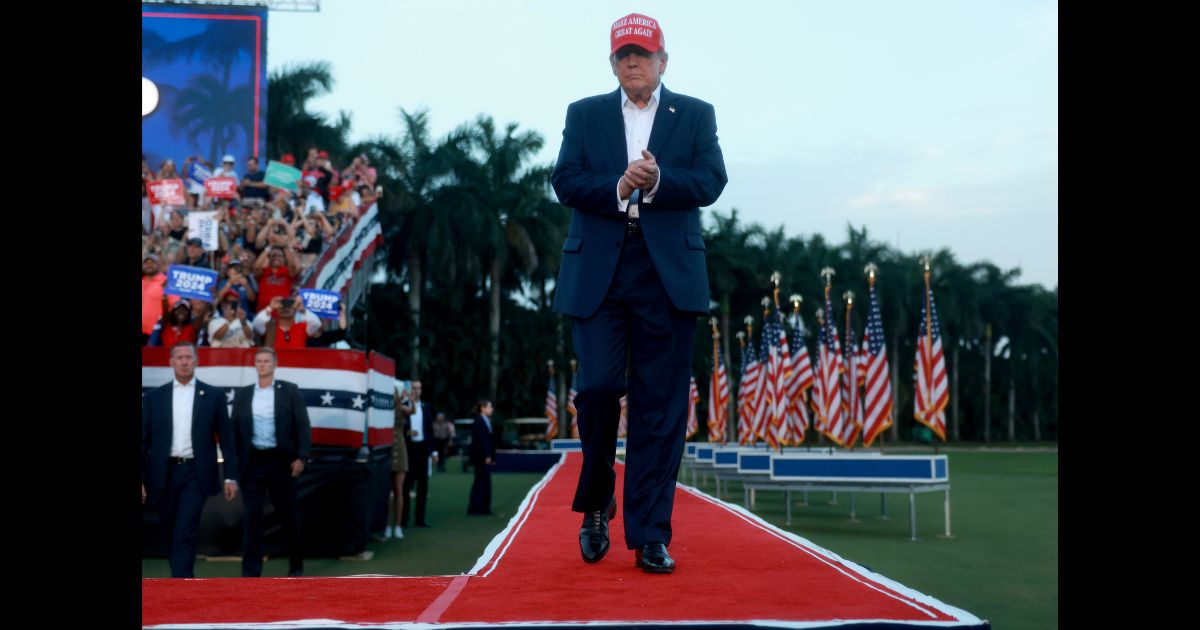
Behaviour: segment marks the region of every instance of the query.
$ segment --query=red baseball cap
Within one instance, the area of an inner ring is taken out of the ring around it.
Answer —
[[[652,53],[665,48],[665,44],[661,28],[658,21],[642,14],[632,13],[619,19],[612,24],[610,36],[611,49],[610,54],[614,54],[620,47],[632,44],[640,47]]]
[[[318,157],[321,158],[328,158],[328,154],[325,150],[320,150],[318,153]]]
[[[293,155],[289,153],[282,155],[281,162],[290,165],[295,165],[295,159]]]

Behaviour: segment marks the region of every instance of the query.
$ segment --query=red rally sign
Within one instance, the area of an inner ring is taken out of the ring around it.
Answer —
[[[149,200],[152,205],[168,204],[177,205],[181,205],[185,204],[183,189],[183,181],[177,178],[160,180],[148,183]]]
[[[234,178],[228,177],[209,177],[204,183],[206,197],[217,198],[233,199],[237,197],[237,191],[238,183]]]

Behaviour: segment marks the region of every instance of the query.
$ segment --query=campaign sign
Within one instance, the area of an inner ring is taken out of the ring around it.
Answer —
[[[183,191],[183,183],[181,179],[165,179],[148,183],[149,200],[152,205],[170,204],[175,205],[184,205],[185,201]]]
[[[195,160],[188,164],[186,174],[189,179],[197,184],[202,184],[212,175],[210,170],[201,162]]]
[[[204,183],[205,193],[208,198],[216,198],[233,199],[237,198],[238,181],[231,177],[209,177]]]
[[[217,283],[218,272],[214,270],[174,264],[167,269],[167,283],[164,289],[164,293],[172,295],[211,302],[213,298],[213,289]]]
[[[264,182],[269,186],[275,187],[290,191],[294,193],[299,191],[298,183],[301,176],[300,170],[277,161],[271,160],[268,164],[264,177]]]
[[[330,319],[337,319],[339,315],[341,298],[339,293],[334,291],[311,289],[300,289],[300,295],[304,302],[306,309],[321,318]]]
[[[201,238],[204,251],[216,251],[219,246],[217,212],[213,211],[202,212],[194,211],[188,214],[188,238]]]

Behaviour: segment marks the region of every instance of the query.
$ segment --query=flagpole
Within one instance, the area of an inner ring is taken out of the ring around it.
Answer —
[[[834,315],[832,309],[830,298],[832,279],[836,272],[832,267],[826,266],[818,273],[825,278],[824,296],[825,304],[830,306],[831,312],[825,314],[825,318],[821,323],[823,329],[826,319],[832,324]],[[821,410],[822,414],[827,410],[829,403],[828,399],[830,392],[825,390],[822,403],[826,408]],[[832,454],[833,448],[833,441],[831,437],[830,451]],[[827,425],[827,419],[825,429],[827,431],[833,428]],[[836,326],[833,327],[836,332]]]
[[[773,291],[772,296],[775,309],[776,319],[781,331],[787,332],[783,330],[783,319],[779,309],[780,305],[779,297],[782,274],[778,271],[774,271],[771,275],[771,279],[773,286]],[[777,439],[776,446],[779,453],[782,454],[784,443],[788,441],[787,437],[790,432],[787,422],[786,410],[787,406],[784,405],[785,413],[784,417],[779,420],[783,427],[783,438]],[[786,384],[788,380],[788,365],[782,362],[782,355],[781,358],[781,366],[783,369],[783,376],[784,388],[782,391],[782,395],[786,397]],[[777,378],[777,389],[776,393],[777,397],[781,394],[778,384],[778,375]],[[775,404],[775,408],[778,409],[778,404]]]
[[[932,314],[931,310],[932,306],[930,301],[931,293],[931,262],[930,257],[926,256],[922,258],[925,291],[926,335],[924,340],[925,344],[925,349],[928,355],[927,359],[924,363],[926,382],[932,386]],[[931,438],[934,448],[934,454],[938,454],[938,446],[936,440]]]
[[[794,293],[789,296],[789,300],[793,306],[793,333],[807,354],[806,344],[801,333],[796,331],[802,330],[802,321],[800,318],[800,306],[803,299],[799,293]],[[791,401],[798,413],[804,408],[807,390],[802,390],[799,394],[799,402]],[[798,435],[799,440],[797,446],[802,443],[807,445],[807,435],[806,437],[807,426],[805,426]],[[803,422],[802,416],[797,420]]]
[[[753,430],[753,417],[752,415],[753,409],[746,409],[747,414],[746,423],[746,428],[748,432],[749,444],[754,449],[757,445],[757,441],[756,436]],[[743,320],[746,326],[746,334],[749,347],[753,350],[753,322],[754,320],[752,315],[747,315]],[[754,393],[755,398],[759,395],[756,389]],[[757,369],[761,371],[761,361],[760,365]],[[757,370],[756,369],[755,377],[757,381]],[[755,400],[748,401],[754,404]]]
[[[873,295],[876,279],[876,275],[878,268],[874,263],[869,263],[865,266],[864,270],[868,276],[869,290],[869,295]],[[881,429],[874,438],[879,440],[879,449],[881,456],[883,453],[883,445],[884,431]],[[864,437],[864,445],[865,443],[865,434]],[[896,358],[892,358],[892,360],[896,360]],[[869,315],[867,320],[870,320]]]
[[[843,298],[846,302],[845,325],[845,354],[850,357],[850,367],[848,374],[847,383],[851,389],[848,393],[849,399],[852,403],[849,409],[849,422],[854,424],[856,411],[853,407],[857,404],[857,396],[855,390],[857,386],[857,378],[855,362],[856,358],[852,342],[852,329],[851,318],[854,296],[853,290],[848,290],[843,294]],[[853,453],[856,439],[851,439],[847,445],[848,449]]]
[[[720,413],[718,373],[719,365],[718,346],[720,335],[717,325],[717,319],[714,317],[710,317],[711,334],[713,346],[712,363],[712,371],[710,377],[710,397],[709,406],[719,417]],[[727,429],[721,426],[721,442],[723,447],[726,443],[726,437]],[[712,425],[718,420],[715,418],[709,418],[710,428],[710,438],[712,434]]]
[[[554,360],[552,359],[547,360],[548,374],[551,382],[555,374],[554,365]],[[561,429],[560,424],[557,420],[557,416],[562,415],[556,410],[556,425],[554,428],[554,434],[561,433]],[[547,431],[547,440],[549,441],[558,435],[551,435],[549,431]],[[558,407],[557,393],[555,391],[555,406]]]

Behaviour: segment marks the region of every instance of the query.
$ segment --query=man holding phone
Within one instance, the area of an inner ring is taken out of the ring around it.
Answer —
[[[306,309],[301,298],[293,295],[286,298],[276,296],[271,300],[270,304],[256,315],[253,322],[253,330],[262,337],[264,346],[279,349],[306,349],[308,338],[320,336],[322,330],[321,323],[318,317]]]

